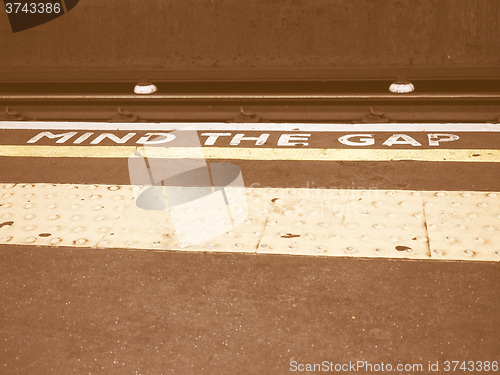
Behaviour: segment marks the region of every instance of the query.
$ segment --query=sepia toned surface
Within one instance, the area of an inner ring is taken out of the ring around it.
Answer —
[[[255,1],[221,0],[150,1],[132,0],[86,0],[63,17],[25,32],[12,34],[6,17],[0,20],[0,48],[3,52],[0,61],[0,79],[38,80],[52,78],[64,79],[83,77],[87,79],[138,79],[142,78],[170,80],[215,79],[274,79],[395,78],[398,74],[418,77],[497,76],[500,62],[499,38],[500,32],[500,4],[495,0],[379,0],[332,1],[326,0],[300,1],[287,0]],[[19,74],[12,76],[10,71],[53,71],[53,76]]]
[[[356,362],[417,366],[411,370],[324,371],[338,374],[497,374],[499,360],[500,172],[500,48],[500,2],[493,0],[63,0],[69,13],[47,23],[13,34],[3,8],[0,1],[0,374],[135,374],[266,374],[314,373],[294,370],[293,364]],[[164,197],[143,198],[152,186],[134,190],[130,172],[134,170],[151,182],[168,176],[164,157],[180,160],[202,154],[211,169],[215,163],[230,163],[244,178],[243,194],[233,194],[211,176],[210,187],[224,187],[225,202],[243,223],[217,237],[224,209],[191,199],[193,187],[169,186]],[[169,136],[183,122],[194,124],[201,144],[191,149]],[[187,248],[179,235],[185,228],[214,237]],[[410,78],[416,92],[400,95],[388,91],[397,77]],[[149,132],[170,140],[135,163],[130,154],[158,141]],[[159,89],[154,95],[138,95],[136,83],[147,78]],[[183,219],[157,208],[172,206],[170,187],[174,187]],[[458,361],[460,371],[446,370],[446,361]],[[141,200],[164,205],[136,205]]]
[[[134,252],[108,249],[87,251],[77,248],[14,247],[1,245],[0,264],[4,270],[0,279],[2,309],[0,316],[0,359],[3,374],[170,374],[292,374],[289,361],[320,362],[325,360],[340,363],[360,360],[375,363],[422,363],[451,360],[471,360],[482,361],[498,359],[498,314],[493,313],[500,308],[497,289],[499,281],[498,264],[484,263],[420,261],[401,261],[225,254]]]

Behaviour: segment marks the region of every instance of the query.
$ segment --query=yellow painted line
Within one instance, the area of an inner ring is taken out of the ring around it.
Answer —
[[[429,161],[472,162],[500,162],[500,150],[488,149],[354,149],[332,149],[302,148],[298,149],[288,148],[258,148],[202,147],[203,152],[206,159],[253,160],[280,160],[303,161],[381,161],[404,160]],[[46,146],[2,145],[0,149],[0,156],[13,157],[56,157],[79,158],[129,158],[137,150],[141,150],[141,147],[131,146]],[[148,157],[161,158],[188,158],[193,157],[193,152],[198,148],[182,147],[148,147],[147,152]]]
[[[138,148],[135,146],[116,146],[112,147],[106,146],[83,146],[79,147],[73,146],[44,146],[14,145],[2,145],[0,148],[0,156],[13,157],[53,157],[82,158],[127,158]]]

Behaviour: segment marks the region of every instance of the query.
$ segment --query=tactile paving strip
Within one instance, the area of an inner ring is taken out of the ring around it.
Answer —
[[[269,216],[267,229],[261,241],[260,250],[267,253],[280,253],[317,255],[392,257],[401,258],[427,258],[429,253],[428,240],[424,216],[422,212],[423,200],[422,193],[405,191],[357,190],[288,189],[284,191],[274,203],[274,208]],[[297,203],[291,205],[290,198]]]
[[[432,258],[450,259],[471,259],[491,257],[496,260],[500,260],[500,215],[499,194],[494,192],[484,193],[458,192],[436,192],[427,199],[424,205],[425,214],[427,218],[431,252]]]
[[[73,246],[92,247],[97,246],[100,239],[109,233],[114,222],[119,218],[121,213],[132,202],[132,187],[128,186],[76,185],[62,184],[8,184],[2,186],[0,193],[0,243],[29,244],[51,246]]]
[[[233,230],[202,243],[184,248],[178,241],[169,211],[148,211],[140,209],[135,205],[134,196],[141,190],[139,186],[49,184],[0,184],[0,244],[163,250],[239,252],[325,256],[370,257],[455,260],[500,261],[500,204],[498,192],[452,192],[365,190],[245,188],[248,205],[248,217]]]

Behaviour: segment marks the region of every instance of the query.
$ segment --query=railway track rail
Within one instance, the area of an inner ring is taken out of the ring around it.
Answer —
[[[243,122],[277,122],[281,121],[314,122],[369,122],[498,122],[500,117],[500,93],[491,81],[484,87],[474,82],[463,82],[442,87],[448,91],[437,91],[435,87],[423,86],[427,90],[406,94],[394,94],[382,90],[386,85],[367,83],[363,90],[363,84],[343,85],[328,83],[294,86],[286,83],[269,85],[219,85],[212,84],[161,86],[159,92],[151,95],[136,95],[132,93],[132,84],[115,86],[91,85],[20,85],[6,84],[0,85],[0,120],[9,121],[36,120],[45,121],[100,121],[123,122],[204,121]],[[335,86],[335,90],[327,89]]]

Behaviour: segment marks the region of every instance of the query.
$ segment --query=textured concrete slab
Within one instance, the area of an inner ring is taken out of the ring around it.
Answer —
[[[137,206],[135,200],[145,189],[138,186],[57,184],[2,184],[0,188],[0,243],[21,245],[68,246],[164,250],[238,252],[288,254],[315,256],[333,256],[500,261],[500,203],[497,192],[429,192],[425,191],[249,188],[241,188],[240,197],[248,208],[239,224],[221,235],[212,231],[220,225],[217,212],[226,206],[223,200],[221,209],[209,201],[202,201],[189,207],[169,208],[168,201],[164,203],[165,210],[146,210]],[[183,232],[193,233],[193,226],[203,235],[196,241],[183,237]],[[176,187],[180,195],[194,188]],[[179,226],[180,214],[184,222]],[[211,215],[198,215],[210,211]]]

